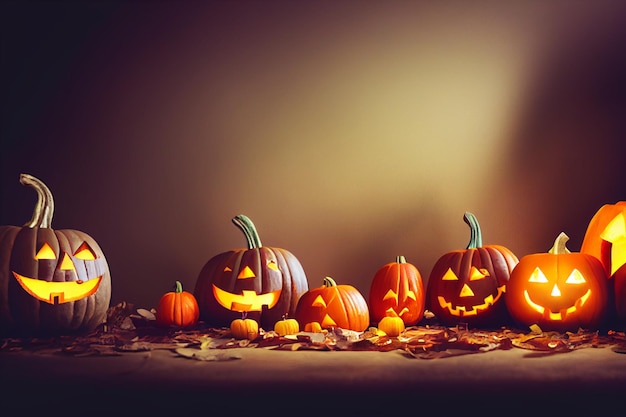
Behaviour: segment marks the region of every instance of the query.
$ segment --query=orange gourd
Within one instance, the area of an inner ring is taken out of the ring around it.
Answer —
[[[199,309],[197,301],[192,293],[183,290],[181,281],[175,281],[174,291],[164,294],[159,301],[156,313],[156,320],[158,325],[165,326],[188,327],[195,325],[198,321],[199,317]]]

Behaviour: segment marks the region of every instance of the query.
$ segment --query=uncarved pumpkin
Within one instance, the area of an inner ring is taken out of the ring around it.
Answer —
[[[31,220],[23,226],[0,226],[0,334],[47,335],[88,332],[105,321],[111,295],[111,284],[109,268],[105,256],[97,242],[89,235],[81,231],[69,229],[53,230],[54,199],[50,190],[42,181],[29,174],[21,174],[19,182],[36,190],[38,198]]]
[[[443,255],[437,260],[430,273],[426,294],[427,306],[442,323],[449,325],[465,323],[471,326],[484,326],[488,327],[499,326],[507,322],[509,318],[505,304],[503,300],[511,272],[518,262],[517,256],[507,247],[500,245],[483,245],[481,229],[476,218],[472,213],[466,212],[463,219],[470,227],[470,240],[465,250],[453,250]]]
[[[162,326],[189,327],[194,325],[198,322],[199,316],[199,308],[196,300],[193,294],[183,290],[181,281],[175,281],[174,291],[168,292],[161,297],[158,304],[156,312],[156,320],[158,324]]]
[[[297,258],[286,249],[263,246],[255,226],[247,216],[240,214],[232,219],[233,223],[243,231],[248,244],[247,248],[235,249],[214,256],[204,265],[197,278],[194,293],[199,305],[201,317],[207,324],[220,327],[229,326],[232,321],[241,317],[242,313],[246,313],[248,318],[256,320],[264,329],[272,329],[275,323],[284,316],[293,316],[300,296],[308,289],[308,282],[303,267]]]

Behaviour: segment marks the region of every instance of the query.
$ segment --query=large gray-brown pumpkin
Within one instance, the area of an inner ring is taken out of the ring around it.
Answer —
[[[69,229],[53,230],[51,226],[54,210],[54,200],[51,192],[43,182],[29,174],[21,174],[20,179],[21,184],[34,188],[39,196],[31,220],[23,226],[0,226],[0,335],[46,335],[73,334],[90,331],[105,321],[111,294],[110,272],[104,255],[98,243],[89,235],[81,231]]]

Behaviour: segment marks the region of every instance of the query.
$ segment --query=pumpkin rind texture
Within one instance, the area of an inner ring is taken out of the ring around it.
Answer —
[[[109,268],[102,249],[94,239],[85,232],[71,229],[53,230],[51,226],[54,209],[54,200],[51,192],[43,182],[29,174],[21,174],[19,182],[37,190],[38,198],[32,219],[23,226],[0,226],[0,334],[31,336],[74,334],[89,332],[105,321],[111,295],[111,281]]]
[[[299,297],[308,289],[308,281],[304,270],[300,262],[292,253],[285,249],[262,245],[254,224],[247,216],[240,214],[231,220],[243,231],[248,243],[247,248],[235,249],[215,255],[202,268],[196,281],[194,293],[199,305],[201,319],[210,325],[218,327],[228,327],[233,320],[241,317],[242,313],[246,313],[248,317],[255,320],[265,329],[272,329],[275,323],[284,316],[294,316]]]
[[[378,324],[378,329],[382,331],[387,335],[391,337],[396,337],[400,335],[405,329],[405,325],[403,320],[398,316],[391,315],[382,318]]]
[[[508,286],[506,302],[508,310],[515,321],[524,326],[538,325],[542,330],[563,332],[584,329],[594,330],[601,326],[607,316],[608,308],[609,285],[605,270],[599,259],[588,254],[577,252],[570,252],[566,247],[567,236],[562,232],[557,238],[553,247],[549,252],[529,254],[521,258],[511,275]]]
[[[252,319],[248,318],[240,318],[232,321],[230,325],[230,329],[232,334],[235,339],[244,340],[242,339],[254,340],[260,336],[259,327],[258,322]]]
[[[162,326],[189,327],[194,325],[198,322],[199,316],[199,308],[194,295],[189,292],[183,290],[180,281],[176,281],[174,291],[166,293],[161,297],[157,306],[156,315],[157,324]]]
[[[389,314],[388,310],[392,309],[396,315],[402,319],[405,325],[415,325],[423,318],[425,307],[425,293],[423,281],[420,272],[413,264],[406,262],[405,256],[398,256],[395,262],[390,262],[383,266],[375,273],[370,286],[369,299],[370,316],[373,323],[377,323]]]
[[[504,300],[508,282],[512,271],[519,261],[516,255],[507,247],[500,245],[483,245],[481,232],[477,219],[472,213],[466,212],[463,219],[470,227],[470,241],[465,250],[453,250],[443,255],[437,260],[430,273],[426,293],[427,307],[441,323],[448,325],[455,325],[466,322],[469,326],[483,326],[488,327],[501,326],[510,319]]]
[[[301,325],[305,326],[309,323],[318,322],[323,329],[328,329],[336,327],[360,332],[366,330],[370,324],[369,308],[364,297],[355,287],[345,284],[338,285],[331,277],[325,277],[323,286],[308,290],[301,296],[296,309],[295,317]]]

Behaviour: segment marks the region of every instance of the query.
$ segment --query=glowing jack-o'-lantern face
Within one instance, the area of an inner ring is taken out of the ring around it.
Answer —
[[[295,314],[295,318],[303,328],[317,321],[325,329],[336,327],[356,331],[364,331],[370,324],[370,317],[367,302],[361,293],[354,286],[343,284],[338,286],[332,277],[324,277],[324,284],[320,287],[309,290],[302,295],[298,303]]]
[[[472,325],[500,325],[509,317],[503,300],[511,272],[519,260],[508,248],[500,245],[482,245],[482,238],[477,219],[470,213],[465,213],[464,220],[470,227],[470,241],[466,249],[448,252],[439,258],[430,273],[426,296],[430,309],[439,320],[445,324],[452,325],[463,322]]]
[[[398,256],[396,262],[390,262],[379,269],[374,276],[370,286],[369,301],[370,313],[372,322],[377,323],[389,314],[390,308],[395,315],[401,318],[405,325],[413,325],[420,321],[423,317],[425,306],[425,294],[424,287],[420,272],[414,265],[407,262],[404,256]]]
[[[592,255],[599,259],[602,263],[608,276],[612,277],[617,270],[626,263],[626,201],[621,201],[614,204],[607,204],[601,207],[594,215],[589,223],[582,243],[580,252]]]
[[[590,255],[579,253],[572,253],[565,247],[568,236],[561,232],[553,247],[548,253],[526,255],[520,261],[512,273],[509,283],[506,303],[511,316],[519,323],[528,326],[536,323],[544,330],[575,331],[579,328],[595,328],[600,325],[607,312],[608,290],[608,280],[602,265],[598,259]]]
[[[68,229],[55,231],[51,227],[54,205],[52,194],[45,184],[36,178],[23,173],[19,180],[25,185],[35,188],[39,197],[31,220],[24,227],[8,226],[0,227],[0,248],[7,248],[0,251],[0,265],[8,265],[8,269],[0,269],[0,293],[6,302],[0,303],[0,333],[43,334],[74,333],[91,330],[104,321],[109,304],[111,291],[109,270],[104,254],[94,239],[84,232]]]
[[[204,265],[197,279],[194,294],[198,302],[202,319],[210,325],[219,326],[229,326],[233,320],[240,319],[243,315],[255,320],[264,328],[273,328],[275,322],[279,320],[285,315],[293,316],[300,295],[308,289],[308,282],[302,266],[295,256],[285,249],[261,245],[260,238],[252,221],[246,215],[238,215],[232,220],[245,234],[248,244],[248,248],[224,252],[213,257]]]
[[[49,281],[21,275],[14,271],[12,273],[24,290],[37,299],[50,304],[59,304],[79,300],[95,293],[98,289],[103,276],[99,275],[94,277],[87,276],[87,280],[83,280],[79,275],[84,275],[76,267],[76,262],[96,261],[96,255],[86,242],[83,242],[71,257],[67,252],[57,259],[57,255],[47,242],[45,243],[35,256],[38,261],[47,262],[59,262],[58,270],[65,275],[75,275],[75,279],[60,282],[54,281]],[[88,267],[82,270],[87,271]]]

